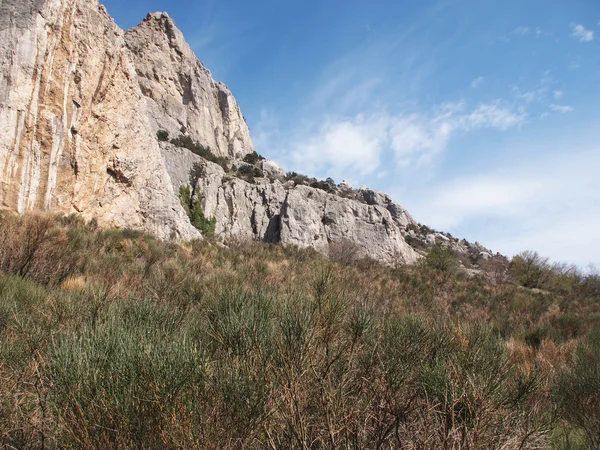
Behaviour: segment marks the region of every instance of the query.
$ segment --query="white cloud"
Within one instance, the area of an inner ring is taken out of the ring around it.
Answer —
[[[554,90],[553,93],[553,97],[557,100],[561,99],[563,97],[564,93],[562,91],[558,90]]]
[[[478,88],[483,82],[485,77],[481,76],[479,77],[478,77],[472,81],[471,86],[474,88]]]
[[[433,227],[470,239],[476,239],[493,250],[510,256],[526,249],[533,249],[556,260],[577,264],[583,267],[591,262],[598,264],[600,260],[600,213],[596,205],[600,204],[600,179],[596,176],[600,165],[600,152],[598,148],[584,151],[570,145],[560,151],[554,147],[550,153],[564,155],[542,160],[537,158],[520,161],[518,165],[508,162],[485,173],[463,176],[438,185],[425,194],[409,209],[416,219]],[[469,231],[477,230],[476,234],[469,235]]]
[[[573,112],[574,108],[572,106],[566,105],[562,105],[552,104],[551,106],[550,104],[550,108],[553,112],[568,113]]]
[[[571,35],[573,37],[579,39],[580,42],[590,42],[594,40],[594,32],[590,30],[585,29],[584,25],[579,24],[573,26],[573,31]]]
[[[460,225],[464,222],[484,217],[517,217],[527,205],[531,203],[544,185],[538,181],[487,174],[483,176],[454,180],[436,191],[421,213],[426,219],[426,223],[430,223],[442,229],[450,229]]]
[[[521,36],[524,36],[530,33],[531,32],[531,28],[526,26],[519,26],[513,30],[513,34]]]
[[[309,174],[318,174],[326,167],[327,174],[337,178],[344,177],[350,177],[353,173],[362,176],[373,174],[380,166],[380,155],[384,148],[387,138],[386,134],[387,118],[374,116],[366,118],[360,115],[352,119],[339,121],[326,120],[311,137],[298,139],[290,143],[288,147],[284,152],[284,158],[288,164],[296,170],[304,171]]]
[[[435,107],[428,113],[418,113],[358,115],[354,117],[341,119],[324,118],[319,126],[308,126],[293,136],[285,138],[274,132],[258,132],[257,147],[268,154],[277,154],[283,165],[310,175],[352,179],[373,175],[382,169],[380,161],[383,152],[391,152],[394,166],[401,168],[423,168],[431,166],[435,161],[436,157],[445,151],[451,139],[457,134],[485,128],[504,131],[524,123],[527,115],[516,110],[510,105],[498,101],[488,104],[481,104],[469,111],[464,102],[449,102]]]
[[[523,124],[526,118],[524,113],[514,111],[510,108],[503,106],[498,101],[492,104],[484,104],[477,107],[477,109],[470,114],[461,118],[459,122],[468,130],[478,128],[493,128],[504,131],[510,128]]]
[[[514,96],[518,101],[523,102],[527,104],[536,102],[540,103],[545,101],[549,93],[548,85],[552,82],[543,78],[539,85],[530,90],[523,91],[518,87],[513,87],[512,92]]]

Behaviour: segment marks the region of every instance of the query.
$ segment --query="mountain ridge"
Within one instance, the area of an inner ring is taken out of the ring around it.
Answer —
[[[283,172],[275,162],[262,159],[255,152],[248,127],[234,97],[223,83],[214,81],[209,70],[199,61],[167,12],[149,13],[139,25],[123,32],[97,0],[30,0],[1,5],[8,20],[2,22],[1,70],[6,75],[0,84],[0,174],[0,206],[21,213],[31,210],[54,211],[96,219],[103,226],[127,227],[151,232],[163,239],[202,237],[190,216],[191,210],[210,223],[219,238],[233,237],[309,247],[328,254],[341,245],[351,248],[356,255],[375,259],[385,264],[414,263],[427,249],[439,244],[449,246],[468,263],[492,256],[490,250],[420,226],[405,209],[384,193],[316,180]],[[182,192],[188,189],[191,197],[182,203]]]

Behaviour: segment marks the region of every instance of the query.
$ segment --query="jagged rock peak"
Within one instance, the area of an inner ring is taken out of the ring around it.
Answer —
[[[230,91],[223,83],[214,81],[211,74],[200,62],[171,18],[165,12],[149,13],[145,20],[136,27],[129,30],[125,36],[127,46],[132,52],[140,85],[150,112],[150,121],[154,131],[163,130],[168,131],[171,138],[186,134],[201,144],[209,148],[215,155],[236,159],[241,159],[254,150],[249,130],[238,105]]]
[[[162,238],[178,237],[191,238],[200,236],[187,219],[185,212],[174,192],[153,130],[149,122],[146,104],[138,83],[131,53],[126,49],[123,31],[116,26],[103,7],[94,0],[12,0],[1,2],[0,39],[0,188],[0,207],[22,213],[31,210],[54,211],[97,219],[101,225],[136,228],[151,232]]]

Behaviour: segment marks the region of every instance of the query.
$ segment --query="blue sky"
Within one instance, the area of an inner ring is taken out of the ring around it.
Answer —
[[[500,2],[473,0],[370,0],[241,1],[137,0],[129,1],[103,0],[109,12],[123,29],[134,26],[150,11],[168,11],[202,62],[232,90],[249,124],[257,151],[291,170],[385,191],[409,210],[418,221],[508,255],[531,248],[556,261],[600,265],[600,0],[507,0]]]

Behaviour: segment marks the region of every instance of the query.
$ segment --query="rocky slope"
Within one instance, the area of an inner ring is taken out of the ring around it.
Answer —
[[[22,213],[29,210],[50,210],[96,218],[103,225],[138,228],[165,238],[201,238],[177,196],[181,187],[188,186],[207,217],[216,218],[216,234],[310,247],[326,253],[338,244],[352,245],[360,256],[369,256],[384,263],[413,262],[431,245],[441,240],[468,254],[481,250],[446,236],[424,232],[406,211],[384,194],[365,189],[344,196],[337,188],[327,192],[287,179],[284,172],[272,161],[242,162],[254,150],[247,125],[234,98],[225,85],[214,81],[209,71],[200,63],[171,19],[164,13],[149,14],[141,24],[125,33],[117,27],[97,0],[5,0],[0,2],[0,136],[0,207]],[[183,147],[182,139],[209,155],[213,163]],[[240,176],[240,167],[255,174],[250,178]]]

